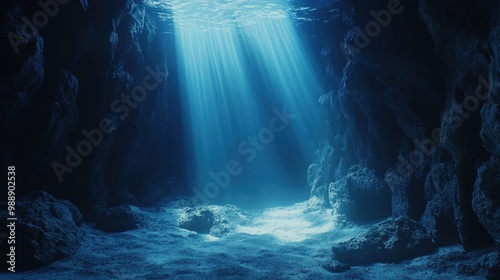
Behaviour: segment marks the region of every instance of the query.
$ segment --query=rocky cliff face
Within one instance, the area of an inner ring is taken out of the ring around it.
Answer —
[[[18,195],[37,189],[47,190],[51,193],[74,201],[89,219],[107,207],[123,203],[139,203],[151,200],[147,193],[154,197],[168,190],[166,168],[170,154],[167,148],[168,113],[167,106],[167,40],[156,17],[140,0],[98,1],[71,0],[46,1],[3,1],[1,5],[2,15],[2,62],[0,77],[3,144],[0,148],[2,166],[16,165]]]
[[[497,1],[390,1],[341,1],[339,21],[331,24],[345,28],[326,44],[325,66],[329,77],[331,91],[320,99],[327,118],[324,126],[330,130],[317,154],[317,161],[308,169],[312,195],[322,198],[350,221],[373,220],[389,216],[406,216],[421,221],[438,245],[461,242],[466,249],[474,249],[489,245],[499,240],[500,185],[499,174],[499,67],[499,6]],[[354,218],[352,209],[359,210]]]

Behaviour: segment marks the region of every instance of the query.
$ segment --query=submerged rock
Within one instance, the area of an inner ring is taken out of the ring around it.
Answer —
[[[210,234],[217,237],[221,237],[234,229],[236,220],[237,221],[241,218],[241,214],[238,208],[232,205],[220,206],[210,205],[212,206],[205,206],[190,208],[192,207],[182,208],[179,219],[179,227],[202,234]]]
[[[366,222],[386,218],[391,215],[391,193],[389,188],[381,179],[377,177],[373,171],[361,166],[353,166],[348,171],[347,176],[337,181],[330,184],[329,189],[329,200],[331,207],[348,220],[356,222]]]
[[[58,200],[42,190],[41,192],[35,192],[17,200],[15,214],[17,221],[15,221],[15,242],[16,271],[33,269],[47,265],[56,260],[72,255],[79,248],[83,233],[79,226],[82,222],[82,217],[78,209],[68,201]],[[0,242],[2,248],[2,252],[7,252],[7,243]],[[3,220],[7,219],[6,213],[1,215]],[[2,207],[4,210],[8,207]]]
[[[138,229],[143,225],[145,220],[145,216],[138,207],[129,205],[121,205],[109,209],[101,215],[97,221],[95,228],[103,231],[110,232],[121,232],[134,229]]]
[[[380,223],[365,233],[359,236],[346,241],[335,244],[332,248],[333,258],[341,262],[351,264],[367,264],[379,262],[398,262],[405,259],[408,259],[433,253],[437,248],[423,226],[415,221],[405,217],[401,217],[396,219],[389,219]]]

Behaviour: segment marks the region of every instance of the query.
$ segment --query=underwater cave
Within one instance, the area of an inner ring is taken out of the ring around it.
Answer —
[[[0,197],[0,218],[5,225],[0,230],[0,279],[500,279],[500,2],[491,0],[472,1],[386,0],[365,1],[345,0],[5,0],[0,3],[2,40],[0,73],[2,141],[0,163],[6,179]]]

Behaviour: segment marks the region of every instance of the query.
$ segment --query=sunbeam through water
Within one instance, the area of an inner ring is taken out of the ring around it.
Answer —
[[[265,194],[276,197],[291,194],[290,185],[303,185],[305,191],[305,174],[298,176],[297,167],[307,163],[313,153],[314,142],[312,129],[317,117],[317,100],[322,92],[315,75],[312,59],[291,19],[288,15],[288,5],[286,1],[273,0],[261,1],[232,1],[210,0],[195,1],[173,0],[171,6],[175,28],[182,105],[188,150],[188,162],[194,190],[204,201],[230,199],[234,203],[245,199],[249,193],[259,193],[259,200],[265,198]]]

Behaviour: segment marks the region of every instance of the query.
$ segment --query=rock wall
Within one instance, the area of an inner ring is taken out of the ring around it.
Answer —
[[[322,35],[330,39],[324,41],[324,63],[331,91],[320,99],[326,117],[325,126],[328,131],[312,165],[309,169],[309,181],[313,196],[319,197],[351,221],[375,220],[390,216],[405,216],[421,221],[436,243],[441,245],[459,242],[468,250],[490,245],[494,240],[499,241],[500,182],[499,177],[499,70],[499,5],[497,1],[375,1],[352,1],[339,1],[335,6],[339,11],[339,18],[330,24],[339,32]],[[351,209],[358,209],[357,214],[353,218]]]
[[[146,203],[159,194],[169,191],[167,166],[172,158],[168,149],[167,70],[167,50],[170,46],[157,17],[141,0],[88,1],[84,0],[52,0],[48,1],[2,1],[2,64],[0,68],[1,107],[3,139],[1,166],[16,165],[18,196],[33,190],[44,189],[57,196],[75,202],[87,218],[93,219],[108,207],[124,203]]]

